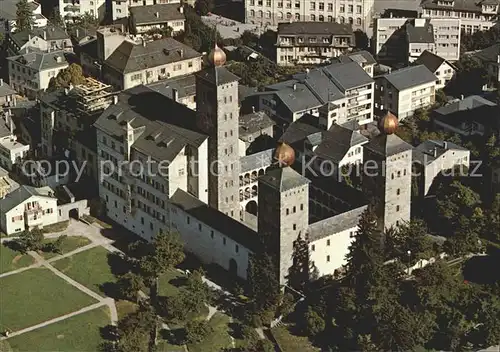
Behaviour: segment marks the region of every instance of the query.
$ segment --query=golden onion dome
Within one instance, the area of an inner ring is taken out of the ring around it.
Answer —
[[[282,166],[289,166],[293,164],[295,160],[295,153],[293,148],[287,144],[283,142],[281,142],[279,146],[276,148],[275,155],[275,159],[278,160],[279,164]]]
[[[208,58],[209,62],[215,66],[223,66],[226,62],[226,55],[224,51],[215,44],[215,45],[214,49],[210,52]]]
[[[379,129],[382,133],[389,134],[393,134],[396,130],[398,126],[398,118],[390,112],[388,111],[386,115],[380,120],[379,125]]]

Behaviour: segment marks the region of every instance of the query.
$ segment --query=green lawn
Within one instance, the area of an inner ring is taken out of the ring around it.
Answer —
[[[67,229],[69,225],[69,220],[65,221],[49,225],[43,227],[42,231],[45,233],[56,233],[61,232]]]
[[[214,332],[210,334],[201,343],[197,344],[188,344],[188,348],[190,352],[218,352],[231,347],[231,339],[229,333],[229,317],[226,315],[218,312],[210,319],[209,324],[213,327]]]
[[[0,273],[3,273],[17,269],[28,266],[34,263],[34,259],[28,254],[22,255],[21,253],[14,251],[2,244],[0,246]]]
[[[88,238],[80,236],[72,236],[70,237],[66,237],[63,241],[61,248],[62,252],[61,254],[65,254],[70,252],[78,248],[82,247],[91,243],[91,242]],[[60,254],[48,252],[46,253],[40,253],[45,259],[49,259]],[[44,242],[46,243],[55,242],[57,239],[46,239]]]
[[[126,300],[116,300],[115,303],[118,315],[118,318],[121,319],[129,314],[134,312],[136,311],[138,306],[134,303]]]
[[[286,327],[281,326],[273,329],[272,330],[273,335],[281,347],[283,351],[290,351],[313,352],[319,352],[319,349],[315,348],[308,339],[307,337],[292,335]]]
[[[43,268],[34,268],[18,274],[11,275],[0,279],[0,330],[10,329],[14,331],[34,325],[80,309],[97,302],[94,299],[70,285],[47,269]]]
[[[102,285],[108,283],[113,283],[116,281],[116,277],[114,276],[108,263],[108,251],[102,247],[96,247],[91,249],[57,261],[53,265],[59,270],[78,282],[99,294],[106,294],[103,289]]]
[[[102,340],[99,328],[110,324],[108,307],[93,310],[47,326],[6,340],[10,345],[13,351],[27,351],[52,352],[59,351],[63,352],[78,351],[98,351],[98,347]]]
[[[159,295],[169,297],[173,296],[179,293],[181,286],[177,285],[177,286],[174,285],[175,281],[173,280],[177,280],[180,282],[187,277],[184,274],[176,270],[169,270],[161,276],[160,275],[159,282]]]

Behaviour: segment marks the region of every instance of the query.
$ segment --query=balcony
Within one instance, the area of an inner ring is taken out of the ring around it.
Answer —
[[[255,186],[251,188],[253,189],[247,189],[244,191],[240,190],[240,202],[248,200],[250,200],[257,197],[258,194],[257,187]]]

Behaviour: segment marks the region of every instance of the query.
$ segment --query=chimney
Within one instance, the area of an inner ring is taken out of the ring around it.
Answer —
[[[143,37],[142,42],[143,47],[146,47],[146,41]]]
[[[178,100],[178,90],[174,88],[172,88],[172,99],[177,102]]]
[[[390,14],[390,18],[393,18],[393,14],[391,10]]]
[[[46,40],[47,40],[47,33],[44,29],[43,34],[43,39]]]
[[[183,6],[182,5],[179,9],[179,11],[182,15],[184,12]]]
[[[14,124],[12,118],[12,117],[9,113],[9,122],[10,134],[13,135],[14,133]]]
[[[0,87],[3,86],[3,82],[4,83],[2,78],[0,78]]]
[[[433,154],[434,158],[437,158],[437,147],[434,147]]]
[[[464,100],[464,95],[461,95],[460,98],[460,100]]]
[[[252,106],[252,113],[255,113],[255,106]]]
[[[155,17],[158,18],[159,18],[159,12],[155,12]]]
[[[31,41],[31,34],[28,34],[28,41]]]
[[[293,87],[293,91],[296,91],[297,86],[296,85],[294,82]]]
[[[113,95],[113,103],[115,106],[118,102],[118,95]]]
[[[500,63],[500,55],[497,55],[497,63]]]
[[[76,28],[76,37],[79,37],[79,28]]]
[[[447,143],[445,140],[443,143],[443,147],[446,151],[448,148],[447,147]]]
[[[178,50],[179,55],[182,60],[183,56],[184,53],[182,48]]]
[[[67,88],[66,88],[64,90],[66,97],[69,93],[69,89]]]

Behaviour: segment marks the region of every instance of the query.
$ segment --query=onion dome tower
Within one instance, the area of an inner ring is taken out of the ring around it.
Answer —
[[[226,62],[226,55],[224,51],[216,44],[215,45],[211,52],[209,53],[208,58],[209,63],[214,66],[218,67],[223,66]]]
[[[293,148],[287,144],[283,142],[280,142],[279,146],[277,147],[275,151],[274,158],[278,163],[280,167],[283,167],[290,166],[294,163],[295,159],[295,153]]]
[[[389,111],[388,111],[386,115],[379,121],[379,126],[378,126],[381,133],[383,133],[387,135],[394,134],[397,129],[399,122],[398,123],[398,118]]]

